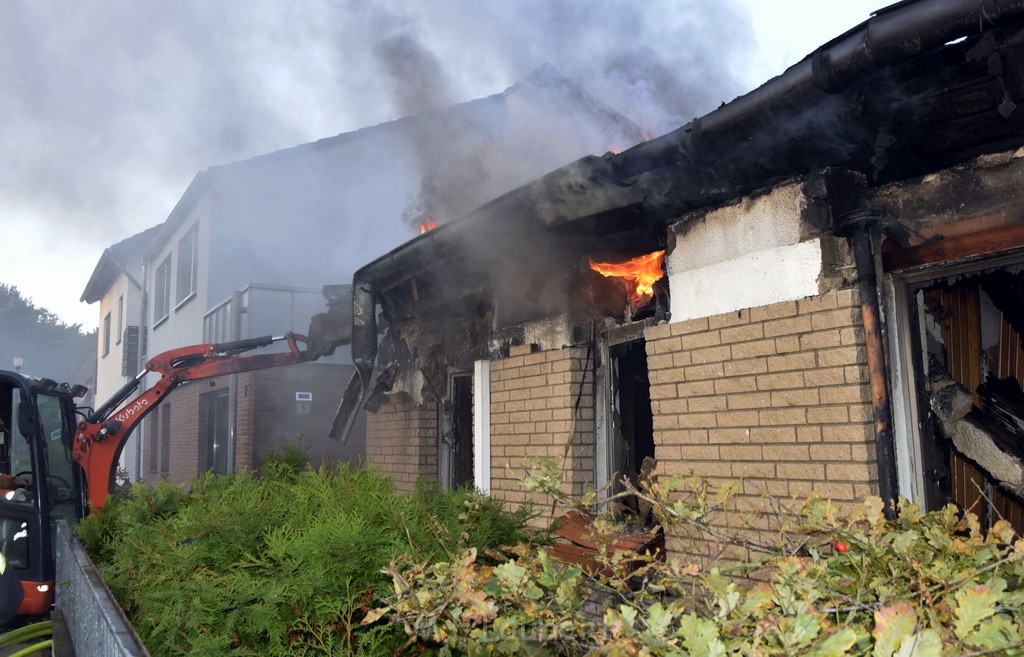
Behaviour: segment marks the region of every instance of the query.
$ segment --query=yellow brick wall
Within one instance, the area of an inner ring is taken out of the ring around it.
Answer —
[[[837,501],[858,501],[877,492],[877,471],[869,387],[859,301],[855,290],[832,291],[819,297],[653,327],[646,331],[657,458],[668,474],[696,474],[718,482],[742,480],[742,493],[752,501],[764,491],[778,498],[806,497],[812,490]]]
[[[512,347],[509,357],[491,363],[490,390],[492,495],[515,505],[531,502],[546,515],[537,524],[545,524],[550,517],[551,503],[548,498],[525,491],[520,480],[532,459],[553,459],[563,465],[563,474],[567,492],[579,495],[585,483],[592,483],[594,468],[594,407],[592,362],[588,363],[586,347],[577,347],[535,352],[528,346]],[[580,394],[579,405],[576,411],[576,399]]]
[[[366,425],[366,448],[368,461],[376,465],[394,480],[396,489],[400,492],[411,492],[415,487],[416,482],[421,476],[437,478],[437,410],[435,404],[415,404],[405,395],[396,395],[383,402],[377,414],[367,414]]]

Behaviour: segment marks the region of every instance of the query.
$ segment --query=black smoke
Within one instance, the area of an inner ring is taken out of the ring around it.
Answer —
[[[645,134],[665,133],[741,93],[738,73],[754,49],[748,22],[732,0],[527,0],[514,2],[326,0],[300,3],[283,0],[101,0],[85,3],[72,0],[3,0],[0,31],[0,226],[16,221],[48,232],[56,253],[63,248],[94,264],[105,246],[165,220],[197,171],[499,92],[547,64],[602,104],[590,115],[618,112]],[[523,182],[542,173],[516,153],[497,162],[487,155],[491,132],[460,145],[468,164],[446,178],[435,171],[423,177],[420,191],[405,199],[406,214],[464,212],[477,198],[434,200],[480,184],[482,177]],[[61,262],[45,262],[46,254],[15,253],[0,274],[33,295],[27,280],[13,274],[37,266],[56,272]],[[584,153],[557,150],[562,123],[538,120],[539,143],[549,145],[550,168]],[[423,171],[436,148],[433,131],[407,135]],[[593,152],[631,145],[600,141],[601,121],[588,128]],[[85,283],[69,284],[69,296],[76,299]],[[522,144],[523,153],[537,150],[537,140]]]

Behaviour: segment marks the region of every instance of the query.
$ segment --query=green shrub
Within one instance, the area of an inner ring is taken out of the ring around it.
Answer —
[[[477,551],[469,547],[448,563],[392,564],[393,592],[388,604],[369,613],[365,623],[400,622],[411,636],[446,653],[460,651],[473,655],[713,656],[934,657],[941,655],[1024,655],[1024,539],[1017,539],[1007,522],[998,521],[984,534],[976,518],[951,506],[929,514],[903,500],[900,517],[887,522],[877,497],[846,513],[815,497],[792,511],[771,500],[747,517],[751,522],[729,531],[717,515],[739,512],[732,489],[715,490],[700,479],[672,479],[632,492],[650,505],[671,536],[688,536],[677,554],[705,553],[708,547],[734,560],[644,559],[630,577],[622,570],[638,556],[606,551],[598,559],[612,568],[589,576],[579,566],[554,563],[543,548],[524,546],[516,557],[498,565],[480,563]],[[548,468],[527,481],[537,490],[558,491],[559,484]],[[617,523],[605,515],[594,524],[596,541]]]
[[[398,555],[407,554],[423,560],[448,559],[465,545],[482,550],[517,543],[525,538],[527,512],[503,513],[498,503],[465,490],[448,493],[423,485],[412,495],[396,495],[391,481],[371,467],[305,470],[292,453],[268,461],[260,475],[202,476],[186,494],[167,484],[134,486],[126,497],[111,500],[102,513],[91,516],[79,525],[79,534],[149,651],[155,655],[393,655],[408,642],[398,626],[361,627],[359,621],[390,587],[382,569]]]

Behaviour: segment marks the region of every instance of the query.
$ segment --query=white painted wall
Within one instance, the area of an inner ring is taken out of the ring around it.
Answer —
[[[702,219],[674,226],[670,229],[675,238],[675,246],[666,257],[666,267],[671,293],[671,321],[676,322],[817,295],[823,262],[821,240],[816,238],[803,240],[802,215],[808,203],[802,182],[780,187],[763,196],[710,212]]]
[[[141,290],[134,285],[125,274],[121,274],[113,282],[100,301],[98,310],[100,332],[98,336],[97,363],[97,376],[95,390],[95,402],[97,406],[105,402],[130,379],[138,372],[134,364],[129,365],[127,376],[122,376],[122,368],[124,345],[122,337],[126,326],[139,326],[141,319]],[[127,470],[132,481],[138,480],[140,474],[136,468],[139,439],[142,432],[141,428],[135,431],[127,442],[119,460],[120,465]],[[111,315],[111,326],[110,349],[108,354],[102,355],[104,318],[109,311]],[[118,298],[124,298],[124,313],[122,326],[118,326]],[[141,265],[128,265],[131,273],[137,281],[141,279]]]
[[[97,373],[95,397],[97,403],[101,403],[107,399],[122,386],[125,380],[121,373],[123,347],[117,327],[118,299],[124,296],[126,307],[126,320],[127,325],[138,324],[137,309],[132,322],[133,316],[129,314],[130,301],[133,297],[137,301],[141,295],[122,273],[114,282],[106,292],[100,301],[98,312],[99,327],[97,349]],[[107,313],[111,313],[112,321],[109,353],[103,356],[104,326],[103,320]]]
[[[209,308],[208,289],[210,253],[209,223],[206,219],[210,215],[211,206],[209,194],[200,199],[166,242],[157,256],[148,263],[147,284],[149,303],[148,313],[149,333],[147,356],[151,357],[164,351],[178,347],[201,343],[203,339],[203,318]],[[195,296],[177,305],[178,245],[187,232],[198,225],[198,270]],[[171,259],[171,291],[170,310],[167,320],[154,327],[155,281],[155,271],[169,254]]]

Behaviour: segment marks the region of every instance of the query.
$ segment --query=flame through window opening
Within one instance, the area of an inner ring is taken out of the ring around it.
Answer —
[[[633,308],[639,308],[654,296],[654,284],[665,276],[663,266],[665,250],[659,250],[623,262],[615,263],[602,263],[589,259],[590,268],[603,276],[620,278],[631,288],[630,301]]]

